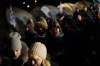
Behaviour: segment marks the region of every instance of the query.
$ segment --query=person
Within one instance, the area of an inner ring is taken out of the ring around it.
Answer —
[[[33,22],[30,20],[28,20],[26,26],[26,28],[24,29],[26,29],[24,33],[25,33],[25,38],[24,39],[25,41],[28,45],[29,46],[36,41],[36,39],[38,35],[38,33],[34,30],[35,26],[34,22]]]
[[[34,28],[34,22],[32,20],[28,20],[26,25],[25,28],[27,30],[35,29]]]
[[[21,66],[27,61],[28,57],[27,53],[28,51],[28,47],[26,43],[20,40],[21,39],[21,35],[17,32],[11,32],[10,35],[9,35],[11,39],[9,47],[9,55],[8,55],[11,61],[11,65],[14,66]]]
[[[50,60],[47,59],[47,49],[45,45],[43,43],[39,42],[36,42],[32,44],[29,49],[28,54],[29,59],[28,60],[24,65],[25,66],[57,66],[59,65],[55,63],[50,61]]]
[[[65,44],[63,39],[64,35],[64,34],[60,25],[58,21],[55,20],[55,21],[50,22],[49,25],[48,31],[46,36],[44,40],[44,43],[48,49],[48,52],[51,56],[51,58],[54,62],[59,63],[60,66],[63,66],[62,63],[63,65],[63,61],[62,60],[66,59],[64,57],[66,52],[65,49]]]
[[[48,24],[45,18],[43,17],[39,17],[37,20],[36,24],[35,25],[35,29],[38,34],[37,40],[36,41],[42,42],[46,36],[47,28],[48,30]]]

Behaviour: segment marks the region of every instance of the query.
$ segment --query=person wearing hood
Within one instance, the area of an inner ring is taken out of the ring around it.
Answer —
[[[62,31],[60,24],[55,20],[56,21],[49,22],[48,26],[49,24],[48,31],[46,37],[44,41],[44,45],[45,43],[48,49],[48,53],[51,55],[51,59],[58,63],[59,63],[63,62],[60,60],[64,60],[62,59],[65,54],[64,40],[63,39],[64,33]]]

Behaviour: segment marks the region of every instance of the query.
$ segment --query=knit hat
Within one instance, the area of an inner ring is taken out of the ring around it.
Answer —
[[[34,42],[36,43],[32,44],[30,48],[29,49],[29,50],[28,54],[29,58],[33,58],[34,56],[35,55],[45,60],[47,56],[47,49],[45,45],[43,43],[39,42]]]
[[[20,38],[21,40],[21,35],[17,32],[11,32],[9,36],[11,37],[11,48],[12,50],[17,49],[22,49],[21,41]]]

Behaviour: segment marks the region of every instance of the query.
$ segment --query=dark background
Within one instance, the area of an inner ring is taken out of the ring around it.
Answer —
[[[4,6],[8,7],[11,3],[12,6],[15,6],[29,11],[35,7],[38,6],[46,4],[55,5],[53,6],[57,6],[61,3],[60,2],[64,3],[65,2],[70,2],[74,3],[80,0],[37,0],[37,3],[33,2],[36,0],[0,0],[0,4],[1,6],[0,7],[6,7]],[[28,7],[27,9],[27,5],[30,5],[29,9]],[[27,3],[23,5],[22,3],[25,2]]]

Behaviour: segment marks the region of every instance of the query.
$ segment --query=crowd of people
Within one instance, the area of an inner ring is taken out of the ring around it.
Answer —
[[[55,20],[53,20],[49,18],[45,18],[42,16],[36,18],[36,22],[32,22],[31,20],[28,20],[26,25],[24,26],[25,30],[24,35],[21,35],[19,31],[14,28],[14,31],[11,27],[10,29],[11,31],[9,34],[6,38],[6,40],[0,42],[0,66],[61,66],[81,65],[95,65],[95,66],[99,64],[99,60],[98,58],[100,54],[99,50],[100,50],[99,46],[100,40],[99,41],[100,35],[100,9],[98,6],[97,8],[92,6],[88,7],[85,6],[81,11],[79,8],[76,8],[76,10],[73,14],[73,16],[69,15],[63,13],[57,14],[57,19]]]

